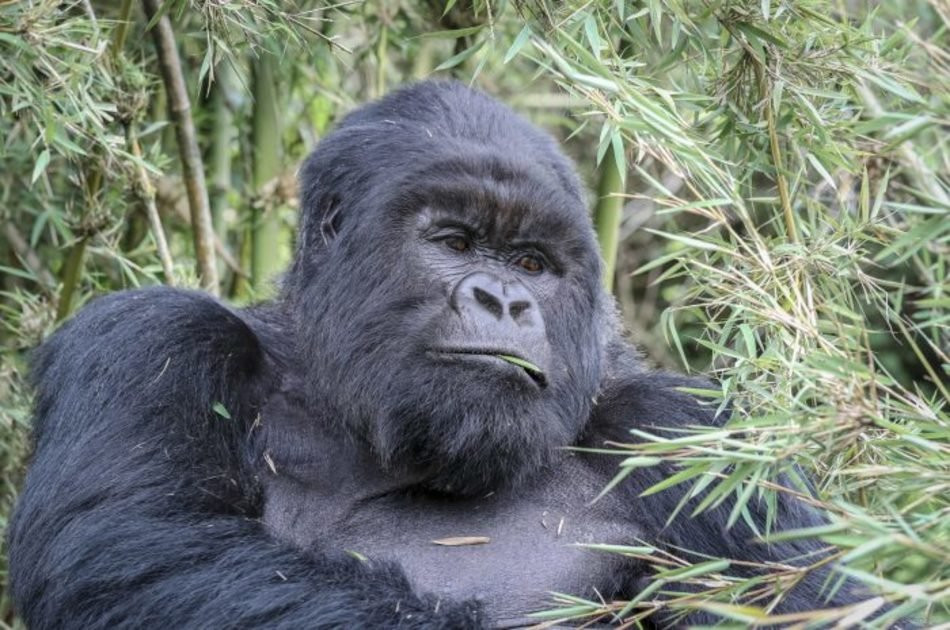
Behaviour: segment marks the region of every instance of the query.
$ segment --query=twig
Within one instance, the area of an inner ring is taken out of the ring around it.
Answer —
[[[180,190],[180,178],[176,176],[166,176],[159,179],[156,185],[156,200],[160,216],[173,214],[176,219],[180,220],[187,226],[191,227],[191,218],[185,204],[181,202],[182,194]],[[216,252],[226,267],[240,277],[249,277],[248,273],[241,268],[239,264],[221,238],[215,233],[214,245]]]
[[[44,266],[39,256],[12,222],[7,221],[3,225],[3,231],[6,238],[13,250],[22,262],[35,276],[46,294],[53,295],[57,282],[54,276]]]
[[[248,273],[242,268],[223,242],[219,236],[215,235],[214,242],[215,251],[225,265],[235,274],[242,277],[248,277]],[[185,210],[175,203],[174,210],[178,217],[184,221],[186,225],[191,225],[191,218]]]
[[[133,126],[130,123],[126,130],[127,141],[133,155],[138,161],[135,165],[135,173],[138,186],[137,193],[145,207],[150,227],[154,238],[161,263],[166,284],[173,286],[175,284],[174,280],[173,263],[165,235],[155,201],[155,190],[147,173],[141,162],[142,152]]]
[[[214,235],[208,194],[201,155],[197,142],[197,135],[191,115],[191,108],[171,23],[166,15],[161,15],[153,27],[152,32],[160,68],[169,103],[169,116],[174,124],[192,221],[197,270],[203,288],[216,296],[219,291],[214,245]],[[159,14],[161,0],[143,0],[146,16],[150,22]]]

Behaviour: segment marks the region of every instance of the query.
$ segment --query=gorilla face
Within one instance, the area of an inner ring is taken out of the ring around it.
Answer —
[[[463,122],[445,129],[423,120],[346,120],[336,133],[325,139],[304,170],[325,183],[304,192],[305,233],[288,285],[300,328],[312,410],[368,442],[386,468],[413,476],[432,489],[461,494],[477,493],[520,480],[543,465],[557,448],[574,442],[587,421],[600,378],[606,301],[599,287],[600,261],[579,191],[564,185],[557,170],[533,160],[532,146],[543,146],[550,156],[552,141],[505,109],[508,128],[495,130],[519,151],[499,151],[498,140],[466,137]],[[378,167],[363,166],[361,177],[351,182],[332,181],[334,166],[361,164],[370,145]],[[504,106],[459,86],[458,97],[472,100],[471,116],[491,115]],[[406,159],[418,162],[416,168],[406,169]]]

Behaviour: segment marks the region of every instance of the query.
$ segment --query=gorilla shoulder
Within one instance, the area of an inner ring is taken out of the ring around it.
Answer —
[[[264,367],[264,353],[257,337],[244,318],[211,297],[200,292],[159,287],[117,293],[96,299],[78,313],[35,352],[33,366],[33,379],[38,391],[36,437],[41,441],[47,433],[61,428],[44,426],[42,421],[50,415],[48,405],[81,405],[69,422],[68,432],[79,432],[96,428],[78,422],[100,423],[103,409],[163,407],[181,407],[184,417],[192,418],[236,398],[232,391],[257,381]],[[130,422],[137,414],[131,413],[127,417]]]

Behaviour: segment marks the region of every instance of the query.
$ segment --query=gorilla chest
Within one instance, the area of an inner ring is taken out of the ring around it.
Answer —
[[[275,535],[302,547],[318,546],[322,551],[343,551],[370,560],[386,560],[398,563],[419,591],[456,600],[478,598],[492,619],[502,624],[530,623],[525,614],[553,607],[551,591],[593,598],[621,595],[624,582],[620,556],[592,551],[580,545],[594,543],[629,544],[639,535],[635,528],[618,518],[620,511],[610,494],[592,506],[587,504],[603,486],[577,458],[567,456],[563,463],[529,488],[463,500],[402,491],[347,492],[356,488],[339,488],[334,492],[323,483],[306,483],[278,477],[268,484],[265,521]]]

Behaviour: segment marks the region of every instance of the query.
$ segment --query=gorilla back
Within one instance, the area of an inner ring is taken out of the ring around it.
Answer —
[[[638,493],[676,470],[669,464],[640,471],[592,506],[588,503],[613,476],[617,462],[608,456],[567,452],[564,447],[601,445],[607,439],[629,440],[632,426],[721,423],[705,406],[676,388],[697,383],[681,376],[645,371],[618,331],[610,300],[600,287],[600,260],[577,175],[552,139],[488,96],[455,83],[429,82],[413,85],[353,112],[317,148],[300,172],[302,217],[295,259],[277,300],[240,312],[199,293],[160,288],[116,294],[95,301],[53,336],[36,354],[35,454],[10,529],[11,575],[18,611],[34,627],[76,626],[469,627],[516,625],[546,604],[546,591],[561,590],[584,596],[629,597],[643,587],[649,573],[638,563],[585,553],[574,542],[632,543],[638,538],[745,561],[766,562],[821,552],[815,540],[761,546],[744,522],[727,529],[728,505],[665,524],[684,491],[674,488],[642,499]],[[787,592],[777,611],[795,611],[821,604],[821,572],[808,575]],[[801,503],[781,499],[779,514],[782,528],[815,526],[821,519]],[[842,604],[858,597],[846,586],[831,603]],[[764,522],[764,508],[750,504],[754,519]],[[214,412],[223,403],[230,419]]]

